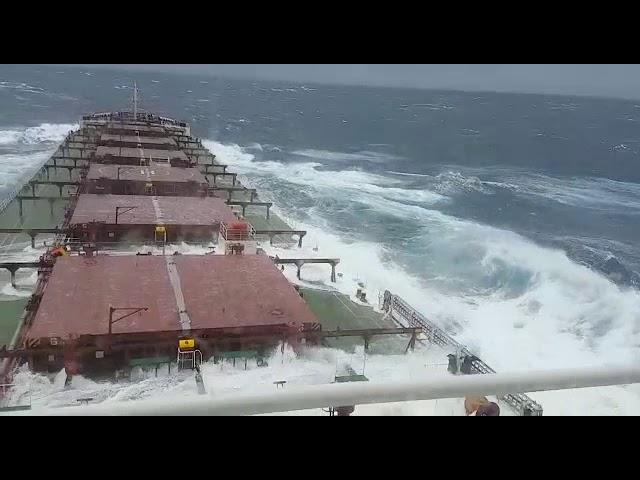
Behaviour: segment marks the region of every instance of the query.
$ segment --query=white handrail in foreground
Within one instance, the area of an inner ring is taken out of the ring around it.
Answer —
[[[422,381],[376,383],[372,382],[344,383],[287,388],[265,393],[237,394],[218,397],[200,397],[177,399],[160,399],[120,402],[110,401],[92,405],[57,408],[38,408],[18,414],[39,415],[126,415],[155,416],[178,415],[239,415],[262,414],[319,408],[331,406],[356,405],[450,398],[460,398],[470,395],[503,395],[507,394],[619,385],[640,383],[640,368],[619,367],[611,368],[597,367],[527,372],[448,376]]]

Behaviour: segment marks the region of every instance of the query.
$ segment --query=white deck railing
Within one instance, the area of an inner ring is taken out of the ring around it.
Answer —
[[[263,414],[349,405],[356,405],[451,398],[462,398],[469,395],[504,395],[510,393],[518,393],[559,390],[640,383],[640,367],[603,368],[602,367],[514,373],[500,373],[480,375],[455,375],[423,381],[371,383],[344,383],[277,389],[269,393],[238,394],[216,397],[185,398],[178,402],[174,398],[123,402],[110,402],[99,404],[59,408],[39,409],[18,413],[32,415],[142,415],[161,416],[174,415],[242,415]]]
[[[224,221],[220,225],[220,229],[219,231],[222,238],[227,241],[253,241],[255,238],[255,230],[253,226],[246,221],[246,229],[235,228],[231,228]]]

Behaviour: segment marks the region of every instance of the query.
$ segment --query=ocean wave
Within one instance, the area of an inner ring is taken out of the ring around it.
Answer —
[[[264,365],[259,367],[253,362],[236,366],[228,362],[204,362],[201,367],[202,380],[206,388],[215,387],[215,396],[227,396],[239,393],[259,395],[274,392],[274,383],[284,379],[289,387],[334,383],[337,368],[348,366],[359,372],[366,365],[366,375],[372,382],[407,381],[417,378],[440,378],[448,375],[445,369],[434,366],[430,368],[424,367],[442,363],[440,349],[418,347],[412,354],[381,354],[370,353],[365,356],[362,346],[349,356],[343,351],[334,348],[316,347],[297,354],[286,346],[281,353],[279,347],[269,354]],[[65,388],[66,375],[61,370],[51,382],[45,375],[33,374],[25,367],[21,367],[16,373],[9,399],[10,404],[31,404],[34,412],[47,413],[42,409],[77,405],[80,398],[93,398],[92,404],[102,402],[109,404],[147,399],[160,400],[176,404],[189,399],[199,398],[193,376],[183,373],[168,373],[166,368],[145,372],[138,370],[132,372],[132,379],[128,382],[97,382],[75,375],[69,388]],[[357,406],[353,415],[393,415],[464,416],[463,399],[441,399],[436,401],[415,401]],[[279,415],[327,416],[326,411],[317,408],[309,410],[286,412]],[[510,416],[514,413],[505,408],[502,415]]]
[[[617,284],[622,285],[631,286],[636,288],[640,287],[640,275],[626,267],[615,255],[610,255],[607,259],[596,266],[596,268]]]
[[[433,176],[432,175],[416,173],[399,172],[395,171],[387,171],[387,173],[394,175],[404,176],[413,177],[429,178],[433,178]]]
[[[436,176],[440,183],[436,188],[442,193],[473,190],[483,193],[495,193],[496,189],[510,190],[516,194],[534,197],[570,206],[621,213],[640,210],[640,183],[625,182],[599,177],[574,177],[552,176],[524,169],[497,167],[474,168],[458,166],[448,166],[451,170]],[[432,177],[424,174],[395,172],[388,172],[395,175]]]
[[[32,293],[31,289],[20,288],[15,288],[8,283],[0,286],[0,294],[4,297],[15,298],[17,299],[30,297]]]
[[[356,169],[337,172],[320,170],[322,163],[311,162],[287,164],[273,161],[265,162],[254,162],[255,157],[244,149],[234,144],[222,144],[210,141],[203,141],[204,145],[226,161],[231,162],[239,173],[245,174],[255,172],[269,177],[280,178],[292,183],[311,188],[315,186],[321,186],[329,188],[337,193],[341,192],[375,201],[378,197],[408,202],[434,203],[445,200],[443,196],[437,193],[426,190],[409,189],[399,188],[400,182],[385,176],[365,172]],[[310,151],[309,155],[331,156],[336,152],[316,151]],[[300,155],[299,151],[293,153]]]
[[[0,297],[11,300],[30,297],[37,280],[37,271],[34,269],[20,269],[16,275],[16,288],[10,284],[9,275],[4,273],[2,276],[3,280],[0,280]]]
[[[46,93],[46,90],[40,87],[35,86],[27,84],[22,82],[0,81],[0,90],[14,90],[26,93],[41,94]]]
[[[405,177],[413,177],[417,179],[424,179],[424,184],[441,194],[445,195],[449,195],[466,192],[476,192],[486,194],[494,194],[496,189],[503,189],[515,191],[519,189],[518,185],[504,182],[485,181],[474,175],[466,175],[458,171],[451,170],[446,172],[434,175],[393,171],[387,171],[386,173],[396,176]]]
[[[405,158],[395,155],[365,150],[352,153],[340,152],[324,150],[310,149],[300,149],[292,152],[293,155],[310,158],[323,161],[337,162],[350,161],[362,161],[374,163],[384,163],[390,160],[401,160]]]
[[[477,177],[473,176],[466,176],[459,172],[449,171],[435,176],[436,183],[435,188],[439,193],[446,194],[456,193],[461,191],[468,192],[477,192],[485,194],[493,194],[492,190],[487,188],[486,184]]]
[[[404,104],[399,107],[404,109],[415,108],[425,109],[437,111],[444,110],[452,110],[456,107],[443,103],[418,103],[414,104]]]
[[[580,106],[579,104],[573,103],[563,103],[548,101],[550,102],[546,102],[546,104],[550,110],[563,110],[572,111],[576,110],[581,107]]]
[[[518,191],[520,187],[518,185],[510,183],[502,182],[486,181],[482,181],[483,185],[488,185],[488,186],[502,189],[514,191]]]
[[[19,129],[0,130],[0,146],[5,147],[9,153],[0,154],[0,196],[0,211],[4,208],[8,200],[22,184],[32,176],[50,156],[58,143],[64,139],[70,130],[77,128],[77,125],[65,124],[51,124],[45,123],[38,126]]]
[[[566,205],[604,211],[626,212],[640,210],[640,184],[636,183],[618,181],[596,177],[555,177],[531,172],[515,173],[504,173],[505,183],[518,185],[516,189],[519,194],[540,197]]]
[[[13,145],[20,144],[33,145],[43,143],[49,144],[61,142],[70,131],[78,128],[78,124],[56,124],[44,123],[35,127],[29,127],[18,129],[0,130],[0,145]]]
[[[0,154],[0,176],[3,180],[3,185],[0,189],[0,205],[10,190],[18,188],[35,173],[40,166],[49,158],[51,152],[37,152],[39,153],[19,154]]]
[[[247,149],[254,150],[262,152],[264,150],[262,145],[261,144],[256,142],[256,143],[251,144],[246,147]],[[267,146],[267,148],[270,148],[270,146]]]
[[[50,92],[40,87],[21,82],[0,81],[0,92],[4,91],[11,92],[16,92],[20,94],[27,94],[38,95],[44,97],[73,101],[77,99],[67,94]],[[25,98],[20,95],[15,95],[16,100],[31,101],[32,99]]]
[[[313,164],[281,164],[277,162],[257,162],[239,146],[223,146],[230,155],[219,154],[220,158],[244,175],[250,184],[269,192],[270,199],[276,203],[278,213],[308,231],[305,248],[319,247],[318,255],[341,257],[340,271],[345,275],[335,286],[353,296],[357,279],[365,279],[371,298],[388,287],[404,297],[437,323],[448,330],[500,371],[569,366],[601,365],[605,362],[632,363],[640,358],[640,291],[619,287],[603,274],[571,260],[565,252],[540,246],[515,233],[451,217],[437,210],[438,202],[415,205],[404,203],[406,192],[401,179],[359,171],[326,172],[317,170]],[[483,189],[476,180],[465,176],[445,174],[439,178],[459,188]],[[317,269],[317,279],[326,278],[326,271]],[[220,147],[214,143],[208,145],[215,151]]]

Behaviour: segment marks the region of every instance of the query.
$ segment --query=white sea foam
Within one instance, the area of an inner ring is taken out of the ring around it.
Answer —
[[[245,176],[248,182],[268,192],[278,212],[298,228],[308,229],[303,253],[342,258],[338,269],[343,275],[334,286],[352,296],[358,279],[366,282],[370,298],[387,288],[400,294],[443,327],[448,328],[496,368],[500,371],[638,362],[640,341],[640,295],[637,291],[620,288],[601,275],[570,260],[564,252],[541,247],[514,233],[455,219],[439,212],[429,205],[417,206],[400,203],[397,192],[404,189],[392,179],[360,171],[332,172],[318,171],[314,163],[289,164],[274,162],[253,162],[253,156],[237,146],[206,142],[220,159]],[[431,261],[437,272],[410,272],[389,260],[389,246],[393,246],[392,238],[387,244],[343,236],[328,214],[321,216],[321,209],[302,221],[294,206],[286,204],[288,190],[302,190],[319,204],[339,196],[337,211],[352,201],[363,202],[379,215],[393,215],[402,220],[418,222],[429,233],[427,246],[419,236],[412,245],[402,247],[422,251],[434,257]],[[640,398],[630,402],[628,396],[638,392],[631,387],[600,389],[584,403],[585,413],[609,411],[612,405],[640,412]],[[460,290],[440,288],[441,283],[424,279],[438,277],[452,277],[464,284],[486,284],[475,292],[467,288]],[[326,267],[309,265],[302,268],[302,277],[307,281],[324,281],[330,286]],[[579,396],[579,392],[553,394],[562,401]],[[593,404],[600,395],[610,400],[597,405]],[[391,195],[384,195],[384,188],[391,188]],[[292,279],[295,270],[286,272]],[[311,251],[317,244],[318,252]]]
[[[78,128],[77,124],[56,124],[44,123],[36,127],[16,128],[0,130],[0,145],[24,144],[31,145],[42,143],[48,144],[57,143],[63,140],[70,131]]]
[[[301,149],[292,152],[291,154],[323,161],[337,162],[346,161],[364,161],[374,163],[384,163],[390,160],[399,160],[403,158],[395,155],[365,150],[351,153],[330,151],[326,150],[310,149]]]

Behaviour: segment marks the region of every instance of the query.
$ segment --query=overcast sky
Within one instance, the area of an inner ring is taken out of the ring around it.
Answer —
[[[307,82],[450,89],[459,90],[502,91],[608,96],[630,98],[640,98],[640,65],[616,64],[603,65],[571,64],[567,65],[557,64],[219,64],[177,65],[163,64],[121,65],[100,65],[104,67],[116,67],[134,71],[155,71],[277,80],[286,80],[294,82]],[[99,65],[86,65],[95,68]]]

